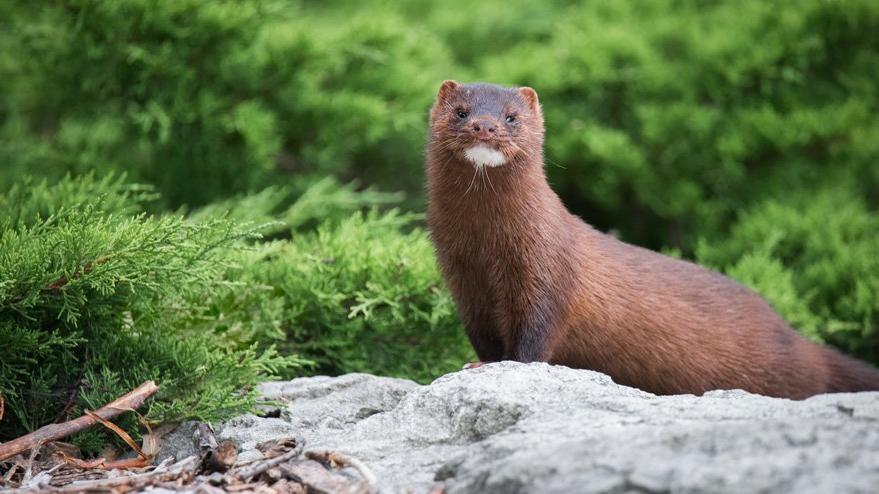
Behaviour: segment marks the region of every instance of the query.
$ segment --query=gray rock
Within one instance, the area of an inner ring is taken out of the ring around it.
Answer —
[[[164,461],[176,462],[188,457],[199,453],[195,434],[198,422],[192,421],[182,423],[171,433],[160,438],[160,448],[155,457],[155,463],[160,463]]]
[[[658,396],[619,385],[603,374],[557,366],[503,362],[443,376],[426,387],[403,380],[355,374],[335,378],[315,377],[264,385],[262,390],[269,398],[286,403],[280,418],[268,419],[246,416],[217,427],[218,439],[230,438],[245,448],[244,458],[257,442],[290,433],[304,436],[308,449],[331,449],[357,458],[369,465],[382,482],[382,493],[427,492],[432,486],[443,485],[447,493],[605,493],[796,492],[800,493],[879,492],[879,393],[823,395],[800,401],[769,398],[738,391],[717,391],[701,395]]]

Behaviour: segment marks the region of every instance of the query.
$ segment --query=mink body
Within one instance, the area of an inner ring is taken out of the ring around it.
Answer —
[[[536,92],[529,88],[507,88],[484,84],[465,85],[446,80],[441,87],[430,116],[427,159],[428,223],[441,270],[455,301],[470,340],[481,361],[541,361],[604,372],[616,382],[659,394],[700,393],[715,389],[741,389],[760,394],[798,399],[821,393],[879,390],[879,370],[827,347],[813,343],[796,332],[756,293],[727,277],[697,265],[625,243],[598,231],[569,212],[545,180],[543,161],[543,120]]]

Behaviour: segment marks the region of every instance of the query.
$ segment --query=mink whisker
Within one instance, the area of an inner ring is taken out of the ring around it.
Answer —
[[[498,195],[490,179],[490,177],[488,173],[488,170],[484,170],[484,175],[487,180],[489,185],[492,190],[492,191],[496,196]]]
[[[474,174],[471,180],[470,184],[462,197],[466,197],[470,190],[473,186],[475,182],[479,169],[477,166],[474,171]]]

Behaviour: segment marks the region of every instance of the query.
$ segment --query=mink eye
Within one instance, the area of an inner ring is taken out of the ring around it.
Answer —
[[[458,111],[457,114],[458,118],[462,119],[466,118],[469,114],[467,111]]]
[[[506,121],[507,123],[511,123],[515,122],[516,118],[516,116],[514,115],[507,115],[506,117]]]

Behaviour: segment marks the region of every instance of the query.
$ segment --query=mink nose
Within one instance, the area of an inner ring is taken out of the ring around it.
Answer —
[[[476,135],[479,139],[486,140],[492,138],[496,132],[497,126],[494,122],[488,119],[482,118],[484,119],[478,119],[472,123],[472,128]]]

